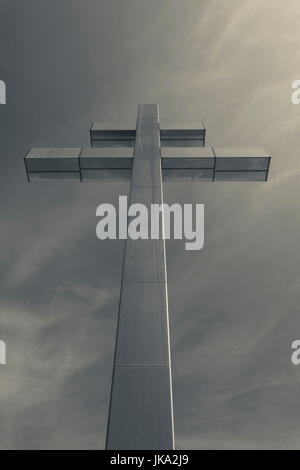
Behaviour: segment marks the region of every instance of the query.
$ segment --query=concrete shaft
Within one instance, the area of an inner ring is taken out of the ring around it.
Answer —
[[[161,237],[159,240],[127,240],[125,246],[115,353],[106,447],[113,450],[140,449],[174,449],[173,413],[168,308],[165,242]],[[139,105],[130,198],[130,204],[143,203],[150,209],[151,203],[163,203],[158,105]]]

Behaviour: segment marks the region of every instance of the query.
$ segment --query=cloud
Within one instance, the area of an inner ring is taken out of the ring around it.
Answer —
[[[102,243],[95,237],[96,207],[102,202],[114,202],[119,194],[127,194],[128,186],[96,184],[86,185],[27,185],[22,158],[28,146],[87,146],[89,122],[100,120],[135,121],[137,103],[159,101],[161,118],[178,123],[205,119],[208,130],[207,145],[265,145],[273,157],[269,182],[265,184],[182,184],[164,186],[165,202],[205,202],[206,238],[204,250],[192,254],[184,250],[184,242],[169,241],[167,246],[176,441],[179,448],[299,448],[298,403],[298,370],[290,364],[290,343],[300,335],[298,317],[299,293],[299,263],[298,258],[299,208],[298,107],[290,104],[291,83],[297,76],[300,10],[297,1],[291,0],[289,8],[282,8],[282,1],[190,0],[186,3],[178,0],[135,0],[107,2],[75,0],[71,3],[53,0],[40,6],[34,1],[11,0],[6,6],[1,33],[5,44],[0,53],[11,98],[0,117],[1,134],[1,266],[0,337],[7,343],[8,365],[0,368],[0,416],[2,429],[0,444],[1,449],[84,448],[104,448],[120,284],[123,242]],[[11,28],[13,17],[17,28]]]

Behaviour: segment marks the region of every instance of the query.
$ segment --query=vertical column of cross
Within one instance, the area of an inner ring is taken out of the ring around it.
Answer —
[[[174,449],[173,415],[170,352],[165,245],[162,238],[158,240],[144,239],[135,240],[127,239],[125,247],[114,366],[106,447],[112,449]],[[158,110],[158,105],[139,105],[130,200],[130,204],[141,203],[147,206],[150,214],[151,204],[156,203],[161,204],[163,200]]]

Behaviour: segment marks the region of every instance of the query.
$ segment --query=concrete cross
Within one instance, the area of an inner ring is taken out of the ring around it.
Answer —
[[[139,106],[136,126],[125,126],[121,124],[94,124],[91,129],[91,148],[60,148],[50,149],[34,148],[24,157],[28,181],[53,180],[98,181],[131,181],[129,204],[141,203],[150,208],[150,204],[163,204],[162,181],[267,181],[271,156],[262,148],[205,148],[205,129],[203,124],[177,126],[159,123],[158,105],[146,104]],[[160,240],[127,240],[125,244],[112,382],[106,444],[106,449],[175,449],[174,434],[168,305],[165,242],[162,236]]]

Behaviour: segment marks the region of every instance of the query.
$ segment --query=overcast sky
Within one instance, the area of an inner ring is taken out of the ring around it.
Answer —
[[[0,0],[0,78],[7,83],[7,104],[0,107],[1,208],[0,337],[7,344],[7,366],[0,366],[0,449],[104,449],[120,284],[123,241],[100,241],[96,237],[96,207],[103,202],[116,202],[119,194],[128,194],[127,184],[95,183],[61,183],[27,184],[23,158],[29,147],[88,147],[90,122],[115,120],[135,123],[138,103],[159,103],[161,119],[175,122],[206,121],[208,146],[264,146],[273,155],[269,183],[212,183],[164,184],[165,202],[205,203],[205,247],[199,252],[184,251],[184,241],[167,241],[167,253],[176,447],[180,449],[300,448],[300,369],[291,364],[291,342],[300,338],[299,176],[300,107],[291,103],[291,81],[300,78],[300,0],[261,0],[4,0]]]

